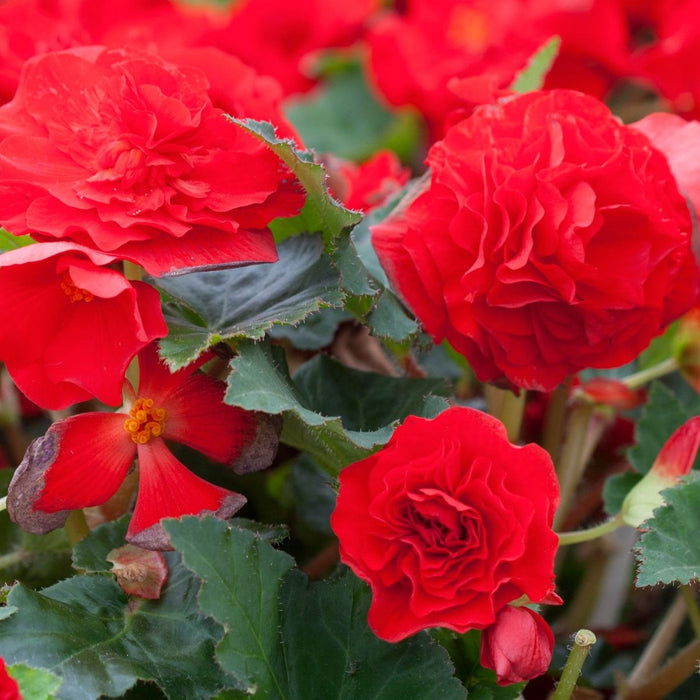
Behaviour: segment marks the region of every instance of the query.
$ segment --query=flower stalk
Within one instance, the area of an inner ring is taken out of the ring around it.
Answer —
[[[589,653],[591,648],[597,641],[594,633],[586,629],[581,629],[574,635],[574,643],[564,668],[561,678],[550,700],[568,700],[572,695],[575,689],[577,681],[581,673],[583,664]]]

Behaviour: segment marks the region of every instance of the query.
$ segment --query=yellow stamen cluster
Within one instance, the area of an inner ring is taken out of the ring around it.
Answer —
[[[65,271],[62,276],[60,284],[61,288],[72,303],[80,301],[89,302],[93,301],[94,295],[88,291],[77,287],[67,271]]]
[[[163,408],[154,408],[154,403],[153,399],[147,398],[138,398],[133,407],[129,412],[130,417],[125,421],[124,426],[125,430],[129,433],[131,438],[134,443],[144,445],[153,437],[158,437],[163,433],[168,417],[168,412]]]

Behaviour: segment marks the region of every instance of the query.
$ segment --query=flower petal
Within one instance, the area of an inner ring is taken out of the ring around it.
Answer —
[[[229,464],[235,459],[255,440],[258,423],[257,414],[223,403],[225,385],[211,376],[198,373],[191,375],[169,396],[165,405],[170,415],[163,436],[191,447],[220,463]]]
[[[72,509],[103,504],[114,494],[122,482],[135,455],[135,448],[123,427],[124,419],[123,414],[99,413],[95,412],[77,415],[54,423],[45,435],[32,443],[16,472],[8,489],[8,511],[13,521],[30,532],[43,533],[61,526]]]
[[[243,495],[208,483],[191,472],[175,458],[162,439],[156,438],[138,448],[140,475],[137,503],[127,533],[127,541],[147,549],[170,549],[169,538],[159,521],[164,518],[187,515],[208,514],[227,519],[241,508],[247,500]]]

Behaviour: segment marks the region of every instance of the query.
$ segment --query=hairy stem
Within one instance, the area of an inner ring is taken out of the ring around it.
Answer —
[[[622,382],[631,389],[636,389],[641,387],[655,379],[662,377],[675,371],[678,369],[678,364],[675,358],[669,358],[657,364],[635,373],[623,379]]]
[[[581,629],[574,635],[574,643],[566,663],[560,680],[551,696],[551,700],[569,700],[576,687],[576,683],[580,675],[583,664],[592,646],[596,641],[596,636],[589,630],[585,629]]]
[[[564,532],[558,534],[560,546],[565,546],[596,539],[625,525],[620,512],[612,518],[596,526],[587,529],[576,531]]]

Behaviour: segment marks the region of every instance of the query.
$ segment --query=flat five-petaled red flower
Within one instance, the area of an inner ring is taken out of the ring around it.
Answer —
[[[292,176],[270,149],[226,119],[224,109],[215,104],[220,78],[214,74],[210,80],[206,71],[230,70],[233,63],[222,53],[220,62],[195,56],[192,63],[171,63],[155,55],[130,49],[109,49],[94,46],[71,49],[36,57],[26,64],[14,99],[0,108],[0,223],[15,235],[29,233],[41,240],[67,239],[140,264],[151,274],[158,275],[182,268],[273,261],[278,257],[268,225],[273,218],[296,214],[304,199]],[[246,85],[237,117],[265,118],[259,108],[263,99]],[[226,104],[236,102],[237,74],[228,76],[231,95]],[[256,100],[249,111],[244,103],[250,95]],[[269,81],[260,84],[262,94]]]
[[[242,495],[209,483],[189,471],[171,452],[165,441],[169,439],[194,448],[216,462],[227,464],[239,459],[254,442],[258,428],[258,415],[223,403],[223,384],[210,376],[195,371],[200,361],[172,375],[159,359],[153,344],[139,354],[140,378],[138,395],[127,382],[125,386],[126,401],[121,411],[83,413],[54,423],[45,435],[31,444],[8,489],[8,511],[15,522],[30,532],[43,533],[62,525],[71,510],[105,503],[118,489],[137,456],[139,465],[138,495],[126,539],[144,548],[163,549],[169,547],[167,534],[160,524],[160,519],[205,512],[228,518],[243,506],[246,500]]]

